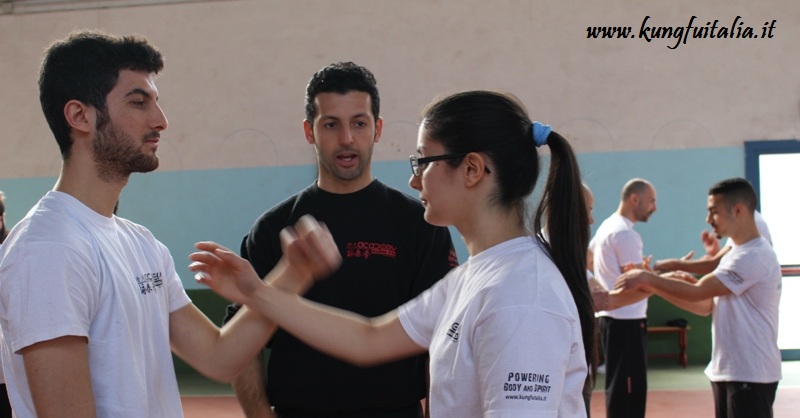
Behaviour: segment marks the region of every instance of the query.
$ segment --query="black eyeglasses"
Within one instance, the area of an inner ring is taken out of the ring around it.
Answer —
[[[455,153],[453,154],[448,154],[436,156],[429,157],[419,158],[413,155],[409,157],[412,173],[413,175],[417,177],[421,176],[422,172],[426,167],[429,163],[437,161],[446,160],[450,160],[460,158],[462,158],[470,153]],[[487,165],[485,168],[486,173],[491,173]]]

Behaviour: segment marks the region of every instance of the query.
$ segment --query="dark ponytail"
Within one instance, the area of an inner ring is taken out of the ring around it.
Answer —
[[[2,218],[5,212],[4,197],[4,195],[2,191],[0,191],[0,220],[2,220],[2,225],[0,225],[0,243],[3,243],[6,237],[8,232],[5,225],[5,221]]]
[[[547,246],[551,257],[566,281],[577,307],[581,324],[587,363],[592,371],[592,376],[596,375],[597,351],[597,338],[596,321],[586,273],[586,257],[589,240],[589,224],[579,167],[573,151],[568,142],[559,133],[551,132],[546,140],[551,152],[550,168],[541,200],[534,217],[534,231],[544,231],[543,226],[547,225],[547,239],[540,235],[540,239]]]

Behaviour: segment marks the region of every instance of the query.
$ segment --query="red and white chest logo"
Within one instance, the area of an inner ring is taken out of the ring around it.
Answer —
[[[346,258],[360,258],[367,259],[372,256],[381,256],[394,259],[397,255],[397,247],[393,245],[389,244],[360,241],[361,242],[348,242],[346,246]]]

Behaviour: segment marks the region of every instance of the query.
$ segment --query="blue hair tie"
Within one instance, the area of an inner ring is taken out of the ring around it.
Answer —
[[[543,124],[535,120],[532,124],[533,138],[536,146],[539,147],[547,143],[547,139],[550,134],[552,130],[550,125]]]

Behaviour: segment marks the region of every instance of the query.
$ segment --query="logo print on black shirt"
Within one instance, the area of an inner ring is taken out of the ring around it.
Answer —
[[[371,256],[381,256],[393,259],[397,257],[397,249],[396,245],[360,241],[358,242],[348,242],[346,246],[346,258],[360,258],[367,259]]]

